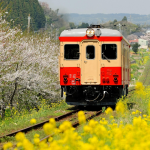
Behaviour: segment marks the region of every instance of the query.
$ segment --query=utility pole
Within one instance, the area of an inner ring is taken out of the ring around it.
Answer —
[[[13,22],[13,29],[14,27],[14,20]]]
[[[31,18],[29,13],[28,18],[28,34],[30,31],[30,20]]]
[[[57,27],[56,29],[56,42],[57,40]]]
[[[119,31],[121,32],[121,26],[123,26],[119,23],[117,26],[119,27]]]
[[[128,22],[132,23],[132,18],[131,14],[129,18],[128,16]]]
[[[46,17],[45,29],[46,31],[47,29],[47,19]]]
[[[133,29],[130,29],[130,34],[132,30]]]
[[[51,40],[53,37],[53,24],[51,24]]]

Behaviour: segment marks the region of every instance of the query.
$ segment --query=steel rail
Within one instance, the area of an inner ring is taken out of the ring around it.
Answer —
[[[5,135],[0,137],[1,138],[3,138],[7,136],[13,136],[19,132],[23,132],[26,133],[32,130],[32,129],[36,129],[41,127],[46,123],[50,121],[48,120],[45,121],[37,124],[36,124],[32,126],[26,127],[28,128],[24,128],[20,130],[18,130],[16,131]],[[54,118],[56,121],[59,121],[75,113],[79,111],[81,109],[76,109],[78,110],[75,110],[71,112],[65,114]]]
[[[102,110],[98,111],[97,110],[96,114],[91,115],[90,117],[86,118],[86,120],[90,120],[95,117],[101,114],[102,112]],[[56,134],[51,134],[53,135],[49,135],[40,140],[40,142],[45,141],[43,140],[48,140],[48,138],[54,136]],[[76,121],[73,125],[72,123],[72,127],[76,128],[80,125],[78,120],[77,123]]]
[[[136,90],[134,89],[130,90],[127,92],[131,92]]]

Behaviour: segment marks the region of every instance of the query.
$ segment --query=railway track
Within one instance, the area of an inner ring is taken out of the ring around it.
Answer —
[[[71,122],[72,122],[72,127],[76,128],[80,125],[78,120],[77,114],[80,110],[81,109],[77,109],[75,110],[60,116],[56,117],[55,118],[56,122],[58,122],[64,120],[69,120]],[[42,127],[45,123],[49,122],[49,120],[42,122],[32,126],[19,130],[16,131],[0,137],[0,138],[4,138],[8,136],[13,136],[19,132],[23,132],[26,133],[32,130],[33,129],[37,129]],[[86,111],[85,112],[86,120],[90,120],[95,117],[100,115],[102,112],[102,110],[96,111],[92,112],[94,111],[88,111],[90,110]],[[55,134],[51,135],[45,137],[40,140],[40,142],[45,141],[43,140],[48,140],[48,138],[54,136],[54,135]],[[73,118],[77,119],[74,122],[72,121],[71,120]],[[17,145],[13,145],[14,148]]]
[[[46,120],[46,121],[36,124],[32,126],[30,126],[26,128],[24,128],[20,130],[18,130],[14,132],[12,132],[8,134],[1,136],[0,138],[4,138],[8,136],[13,136],[17,134],[18,132],[22,132],[26,133],[32,130],[33,129],[37,129],[42,127],[45,123],[49,122],[49,120]],[[76,110],[70,112],[60,116],[56,117],[55,118],[56,121],[60,121],[66,118],[71,116],[79,111],[80,111],[80,109],[76,109]]]
[[[99,110],[99,111],[92,113],[94,114],[89,113],[91,115],[87,117],[86,118],[86,120],[90,120],[95,117],[100,115],[102,112],[102,110]],[[51,137],[55,135],[54,134],[50,135],[49,135],[41,139],[40,142],[41,142],[45,140],[49,140],[47,139]],[[74,123],[73,122],[72,127],[76,128],[80,125],[79,122],[80,121],[78,121]],[[85,113],[86,117],[88,115],[88,112],[85,112]]]

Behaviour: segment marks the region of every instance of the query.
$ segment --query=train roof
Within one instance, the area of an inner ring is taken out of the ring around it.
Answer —
[[[89,28],[82,28],[80,29],[73,29],[65,30],[61,33],[60,37],[82,37],[86,35],[86,30]],[[101,35],[99,36],[106,37],[106,36],[109,37],[107,36],[112,37],[122,37],[122,34],[117,30],[110,29],[104,28],[99,29],[101,30]],[[99,28],[91,28],[94,29],[95,31]]]

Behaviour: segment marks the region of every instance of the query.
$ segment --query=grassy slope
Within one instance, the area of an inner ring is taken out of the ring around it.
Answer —
[[[14,131],[27,127],[31,125],[30,122],[31,119],[34,118],[36,119],[37,123],[39,123],[46,120],[50,119],[50,118],[58,116],[63,114],[69,111],[67,104],[64,101],[59,104],[54,104],[54,106],[50,107],[50,108],[44,105],[43,107],[42,105],[38,112],[36,110],[32,110],[31,113],[27,112],[23,114],[19,114],[15,115],[14,113],[13,117],[8,117],[4,119],[6,120],[0,121],[0,135],[4,135],[9,133],[13,131]]]

